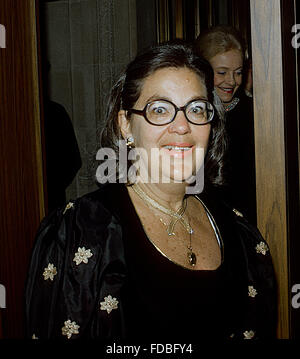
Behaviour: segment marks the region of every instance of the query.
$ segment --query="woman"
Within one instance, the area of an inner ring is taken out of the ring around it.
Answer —
[[[112,148],[121,162],[119,140],[126,140],[129,155],[133,149],[138,152],[136,183],[106,183],[97,191],[82,197],[53,213],[41,223],[33,253],[26,291],[26,311],[28,335],[40,338],[97,338],[103,340],[179,341],[197,342],[205,338],[217,339],[238,338],[261,338],[274,336],[276,306],[275,283],[269,249],[259,233],[239,213],[218,200],[205,194],[186,196],[186,190],[205,161],[205,182],[217,185],[222,182],[223,128],[212,107],[213,72],[208,63],[194,54],[191,48],[181,43],[160,45],[135,58],[129,65],[112,90],[102,144]],[[157,163],[159,169],[157,178],[151,174]],[[120,182],[124,179],[119,171]],[[206,156],[197,156],[204,151]]]
[[[216,93],[221,100],[225,111],[226,128],[229,144],[228,149],[226,175],[227,188],[223,193],[237,208],[243,212],[252,223],[256,224],[256,198],[254,134],[253,103],[250,95],[248,86],[251,86],[251,73],[249,72],[247,80],[247,91],[244,91],[242,82],[245,69],[245,49],[243,41],[240,35],[234,28],[227,26],[216,26],[205,31],[199,35],[195,42],[196,51],[208,61],[209,61],[214,71],[214,84]]]

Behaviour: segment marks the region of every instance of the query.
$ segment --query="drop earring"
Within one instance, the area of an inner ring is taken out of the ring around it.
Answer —
[[[131,136],[129,136],[126,140],[126,146],[131,149],[132,148],[134,147],[134,138]]]

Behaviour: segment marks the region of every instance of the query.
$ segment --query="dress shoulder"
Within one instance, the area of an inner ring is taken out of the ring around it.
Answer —
[[[239,286],[239,292],[242,296],[241,302],[237,303],[241,309],[241,313],[239,317],[239,322],[229,338],[239,339],[255,339],[276,338],[277,312],[277,286],[270,248],[257,227],[251,224],[248,220],[246,216],[226,201],[220,199],[219,191],[212,191],[203,193],[201,198],[207,206],[212,214],[223,238],[224,246],[224,263],[230,271],[235,279],[235,286]]]
[[[233,208],[232,209],[234,225],[237,238],[242,248],[245,266],[246,275],[248,282],[248,307],[245,318],[245,323],[247,323],[248,329],[245,326],[243,334],[245,338],[250,335],[260,338],[275,338],[276,334],[277,312],[277,285],[270,248],[257,227],[248,222],[242,213]]]
[[[117,219],[109,210],[102,200],[101,191],[97,191],[70,202],[54,211],[42,220],[34,244],[27,280],[25,292],[25,302],[27,337],[50,338],[71,338],[87,335],[91,337],[90,328],[87,323],[92,321],[92,315],[98,302],[100,283],[116,266],[121,274],[124,266],[124,257],[122,252],[121,229]]]

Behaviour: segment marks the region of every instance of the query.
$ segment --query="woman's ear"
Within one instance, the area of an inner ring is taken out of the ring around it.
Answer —
[[[126,112],[125,110],[120,110],[118,113],[118,122],[120,130],[121,133],[123,138],[126,139],[131,135],[130,121],[127,119]]]

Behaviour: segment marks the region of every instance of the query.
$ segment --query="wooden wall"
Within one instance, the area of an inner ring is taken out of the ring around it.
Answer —
[[[258,226],[262,234],[269,244],[276,272],[278,284],[278,338],[289,338],[289,311],[290,307],[289,288],[288,236],[287,218],[288,214],[287,202],[286,165],[286,144],[284,118],[284,96],[282,52],[281,13],[280,0],[250,0],[251,10],[252,55],[253,65],[254,100],[255,132],[256,162],[257,206]]]
[[[44,205],[40,127],[37,55],[36,17],[34,0],[1,0],[0,9],[0,23],[6,27],[6,49],[0,49],[0,164],[1,171],[0,182],[0,281],[6,288],[6,309],[1,309],[3,336],[7,338],[19,338],[23,336],[23,293],[25,277],[34,236],[41,218],[44,214]]]

